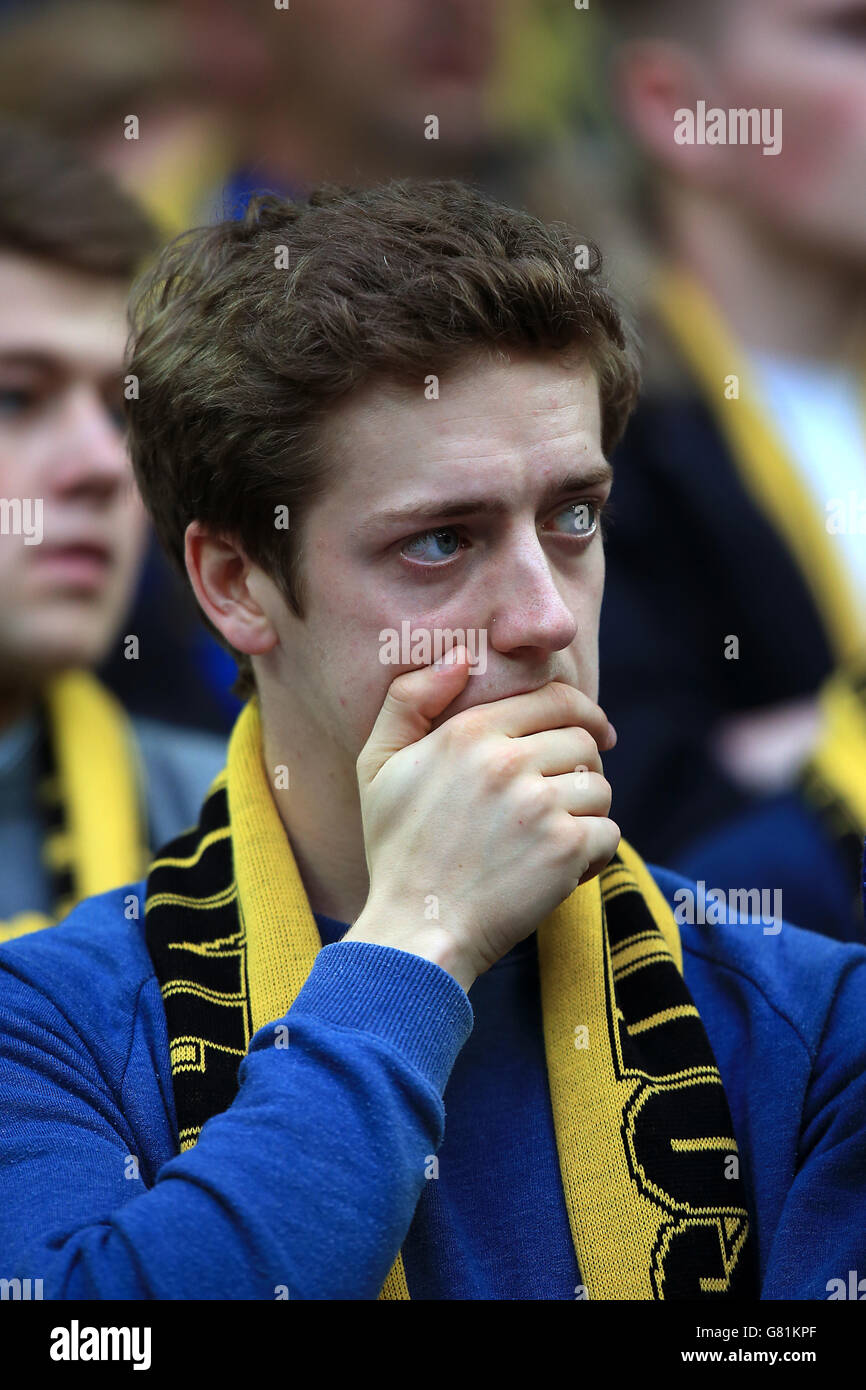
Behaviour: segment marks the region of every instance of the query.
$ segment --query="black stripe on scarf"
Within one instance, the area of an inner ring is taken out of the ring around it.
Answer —
[[[228,825],[227,794],[224,785],[212,793],[204,804],[199,827],[184,834],[163,849],[152,866],[146,886],[146,941],[163,993],[169,1035],[176,1110],[181,1148],[190,1147],[208,1118],[230,1106],[237,1089],[237,1071],[251,1038],[251,1018],[246,986],[244,937],[239,915],[230,839],[227,835],[206,847],[195,864],[183,867],[164,863],[165,859],[193,857],[205,836]],[[162,894],[179,895],[193,902],[218,897],[217,905],[196,906],[159,899]]]
[[[665,940],[639,889],[618,854],[600,875],[607,934],[612,953],[614,996],[607,1018],[619,1021],[619,1046],[613,1045],[614,1065],[618,1080],[639,1079],[641,1083],[623,1115],[622,1137],[632,1180],[660,1209],[660,1231],[653,1254],[652,1280],[656,1298],[668,1300],[716,1297],[758,1299],[759,1280],[733,1123],[712,1047],[685,980],[670,955],[653,955],[652,948]],[[617,959],[630,947],[638,948],[624,975],[618,978]],[[708,1271],[719,1271],[719,1287],[709,1288],[701,1284]],[[742,1216],[729,1216],[732,1207],[742,1209]]]

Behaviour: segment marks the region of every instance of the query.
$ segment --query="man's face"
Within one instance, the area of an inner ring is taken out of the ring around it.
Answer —
[[[8,506],[0,514],[0,576],[0,655],[5,681],[21,684],[37,682],[66,665],[93,665],[102,658],[129,600],[145,537],[145,513],[133,485],[124,442],[122,420],[125,288],[116,283],[3,251],[0,256],[0,493]],[[16,511],[7,504],[18,502],[22,523],[15,535]],[[29,513],[30,539],[22,532]],[[34,525],[41,500],[41,528]]]
[[[297,12],[262,11],[259,23],[273,53],[279,58],[283,82],[287,62],[298,97],[309,87],[306,107],[315,111],[326,96],[329,109],[341,121],[362,122],[386,140],[410,139],[423,146],[424,118],[435,114],[449,143],[473,144],[483,132],[486,86],[497,55],[505,10],[504,0],[374,0],[360,5],[356,0],[318,0],[314,6],[299,6]]]
[[[597,516],[610,491],[610,469],[601,452],[598,388],[593,370],[555,355],[512,353],[510,363],[482,357],[440,376],[439,399],[425,399],[425,389],[373,383],[341,405],[329,420],[325,442],[337,470],[327,495],[309,511],[304,530],[305,618],[281,610],[274,677],[303,707],[307,721],[354,760],[366,742],[392,679],[425,660],[382,663],[382,631],[408,626],[412,634],[460,629],[486,635],[486,662],[436,724],[469,707],[535,689],[555,678],[597,698],[597,639],[605,562]]]
[[[866,250],[866,5],[863,0],[742,0],[730,9],[710,58],[710,90],[703,93],[709,105],[731,108],[782,108],[782,150],[777,156],[764,156],[759,146],[735,147],[726,151],[731,192],[775,228],[822,253],[862,258]]]

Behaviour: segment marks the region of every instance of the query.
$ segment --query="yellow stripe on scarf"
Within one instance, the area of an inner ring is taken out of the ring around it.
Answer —
[[[119,702],[93,677],[84,671],[70,671],[51,682],[46,700],[55,743],[61,799],[66,809],[67,826],[78,897],[88,897],[137,880],[145,870],[148,857],[143,838],[138,791],[137,752],[129,723]]]
[[[139,792],[142,781],[134,736],[127,716],[115,698],[89,673],[77,670],[64,673],[51,682],[44,697],[55,759],[54,792],[65,813],[64,830],[47,835],[42,858],[50,869],[70,868],[75,886],[74,901],[53,904],[54,917],[38,912],[23,912],[0,924],[0,943],[49,926],[82,899],[138,880],[147,868],[148,856]]]
[[[808,764],[826,786],[831,789],[847,809],[854,826],[861,836],[866,832],[866,711],[862,700],[853,688],[845,671],[838,671],[823,685],[820,695],[822,722],[820,740]]]

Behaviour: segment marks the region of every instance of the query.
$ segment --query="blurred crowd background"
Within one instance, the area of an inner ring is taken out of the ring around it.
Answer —
[[[862,657],[866,627],[866,337],[862,310],[866,263],[866,8],[857,0],[593,0],[294,0],[286,8],[262,0],[3,0],[0,4],[0,115],[61,137],[108,171],[151,213],[164,239],[203,221],[235,214],[259,188],[297,195],[324,179],[360,185],[398,175],[469,177],[502,200],[569,223],[602,246],[606,270],[641,334],[645,388],[641,406],[616,456],[602,634],[602,702],[620,734],[605,769],[616,791],[612,813],[643,854],[727,887],[732,881],[787,889],[786,917],[847,937],[862,933],[858,888],[866,806],[866,722]],[[184,585],[151,543],[122,633],[138,633],[148,661],[125,661],[121,638],[112,643],[99,674],[132,713],[222,735],[234,719],[233,663],[201,626]],[[673,111],[707,107],[782,112],[782,150],[675,140]]]

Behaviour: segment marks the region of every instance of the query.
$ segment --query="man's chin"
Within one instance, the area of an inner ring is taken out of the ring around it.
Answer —
[[[106,633],[104,625],[76,623],[70,620],[64,631],[57,631],[53,626],[30,632],[26,644],[13,644],[10,650],[0,639],[0,658],[12,681],[16,681],[16,673],[20,673],[22,685],[41,685],[66,669],[81,668],[92,669],[98,667],[108,655],[111,644],[111,633]]]

